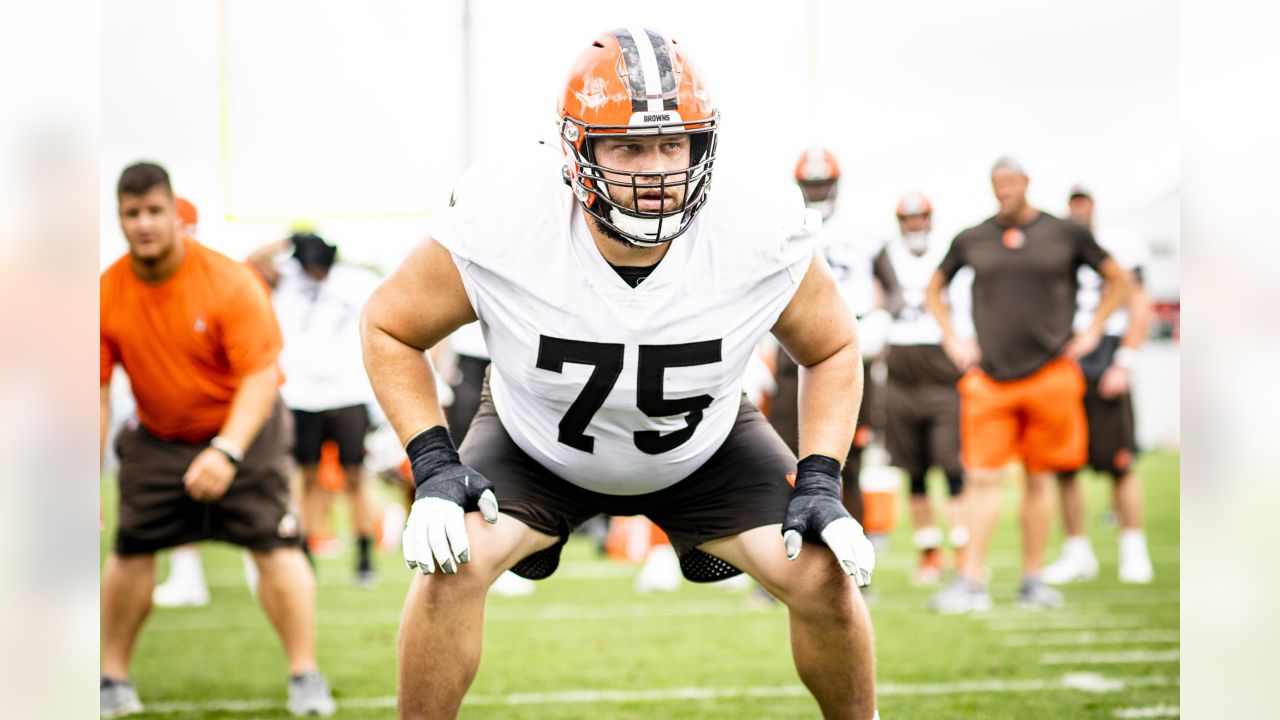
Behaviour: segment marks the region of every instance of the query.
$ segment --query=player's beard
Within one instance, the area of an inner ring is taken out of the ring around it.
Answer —
[[[612,227],[604,223],[594,216],[587,214],[587,218],[598,231],[604,236],[629,249],[634,249],[638,247]]]
[[[587,217],[602,234],[612,240],[628,248],[633,249],[644,247],[635,243],[627,238],[614,228],[588,213]],[[613,200],[618,204],[617,208],[597,197],[597,199],[603,206],[605,215],[610,215],[616,208],[618,212],[629,211],[635,212],[635,200],[633,196],[632,206],[625,206],[620,201]],[[667,199],[663,206],[663,212],[671,212],[666,210],[668,206],[674,208],[683,208],[685,194],[690,190],[685,186],[684,192],[677,197]],[[676,221],[676,218],[668,217],[664,221]],[[604,192],[609,193],[608,188]]]

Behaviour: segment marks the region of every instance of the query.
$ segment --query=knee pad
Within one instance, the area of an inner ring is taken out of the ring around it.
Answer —
[[[947,472],[946,477],[950,496],[954,497],[962,494],[964,483],[964,477],[962,472]]]
[[[926,481],[926,472],[924,471],[910,473],[910,492],[912,496],[923,496],[927,494]]]

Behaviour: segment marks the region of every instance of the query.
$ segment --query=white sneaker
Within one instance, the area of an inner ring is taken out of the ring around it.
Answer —
[[[1122,558],[1119,569],[1119,581],[1123,583],[1140,584],[1150,584],[1154,579],[1154,570],[1149,558],[1145,556],[1140,557]]]
[[[490,586],[490,592],[499,596],[508,597],[526,596],[532,594],[535,589],[535,583],[531,580],[519,576],[507,570]]]
[[[100,718],[116,718],[141,713],[144,709],[132,684],[126,681],[115,680],[101,677],[100,682]]]
[[[1098,576],[1099,568],[1097,559],[1091,549],[1085,550],[1068,550],[1064,548],[1063,552],[1057,560],[1043,568],[1039,576],[1042,581],[1051,585],[1059,585],[1073,582],[1091,580]]]
[[[207,606],[210,601],[209,592],[202,578],[198,581],[179,577],[171,577],[153,590],[153,602],[156,606],[169,608],[180,607],[200,607]]]
[[[963,577],[957,577],[948,587],[933,595],[929,602],[929,608],[939,614],[950,615],[964,614],[972,612],[984,612],[991,609],[991,598],[985,586],[974,583]]]
[[[295,716],[312,716],[327,717],[336,713],[336,705],[326,679],[318,670],[312,670],[290,679],[287,685],[287,710]]]
[[[1148,552],[1145,536],[1137,530],[1123,532],[1120,539],[1119,581],[1123,583],[1145,584],[1153,582],[1154,572]]]
[[[642,593],[653,592],[673,592],[679,588],[682,575],[678,558],[673,547],[669,545],[660,545],[650,550],[643,567],[634,584],[635,590]]]

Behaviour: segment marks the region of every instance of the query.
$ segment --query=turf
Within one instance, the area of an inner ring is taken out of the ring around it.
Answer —
[[[1111,490],[1105,480],[1088,478],[1089,529],[1102,566],[1099,580],[1067,587],[1068,607],[1048,613],[1028,613],[1012,607],[1018,572],[1015,492],[1011,483],[992,557],[994,610],[978,617],[938,617],[923,610],[931,589],[911,587],[907,581],[914,561],[906,519],[895,529],[890,550],[880,554],[871,605],[876,630],[880,712],[884,718],[1113,718],[1121,708],[1178,707],[1179,568],[1178,563],[1179,463],[1177,454],[1147,453],[1137,466],[1145,482],[1148,530],[1157,579],[1151,586],[1124,586],[1116,581],[1116,532],[1101,523]],[[750,602],[745,594],[687,583],[671,595],[636,595],[631,588],[638,567],[600,559],[588,538],[574,537],[558,573],[525,598],[490,598],[487,615],[484,659],[461,716],[467,718],[817,718],[817,705],[803,690],[791,664],[784,609]],[[264,616],[244,585],[239,550],[211,543],[201,550],[214,598],[206,609],[156,609],[144,630],[135,653],[133,679],[153,718],[282,718],[286,663]],[[381,583],[369,591],[350,585],[352,558],[345,555],[318,561],[319,660],[334,689],[342,718],[381,718],[394,716],[397,622],[410,573],[395,554],[378,557]],[[109,520],[116,490],[109,478],[102,485]],[[572,691],[619,691],[613,698],[573,696]]]

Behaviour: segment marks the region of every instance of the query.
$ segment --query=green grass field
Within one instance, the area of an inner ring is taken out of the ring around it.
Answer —
[[[879,706],[883,718],[1071,718],[1176,717],[1179,694],[1179,459],[1175,454],[1149,453],[1138,464],[1146,486],[1148,533],[1158,579],[1151,586],[1124,586],[1116,581],[1116,532],[1098,521],[1110,501],[1107,481],[1087,480],[1091,536],[1103,568],[1099,580],[1066,587],[1068,607],[1048,613],[1022,612],[1013,606],[1018,574],[1015,491],[1007,491],[1004,516],[991,557],[994,610],[975,617],[936,617],[923,609],[931,590],[911,587],[907,581],[915,559],[905,516],[878,562],[871,608],[877,635]],[[751,604],[743,593],[687,584],[672,594],[638,596],[630,587],[639,567],[599,559],[590,540],[575,537],[557,574],[525,598],[491,598],[488,607],[484,659],[461,716],[467,718],[817,718],[817,704],[804,692],[791,664],[784,609]],[[287,718],[283,708],[286,668],[280,648],[259,607],[245,588],[239,549],[210,544],[202,552],[214,602],[204,609],[156,609],[139,639],[132,676],[151,718]],[[351,556],[319,562],[319,661],[332,684],[342,718],[394,717],[397,623],[410,573],[397,555],[379,556],[380,585],[365,591],[350,585]],[[116,495],[110,480],[102,485],[108,517]],[[103,534],[104,554],[112,534]]]

